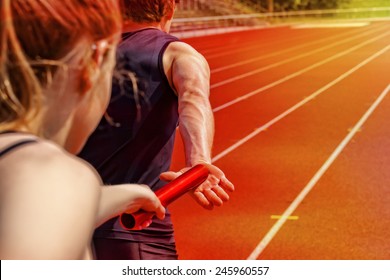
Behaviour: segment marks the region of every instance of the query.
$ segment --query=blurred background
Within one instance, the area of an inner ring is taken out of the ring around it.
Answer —
[[[171,32],[180,37],[201,35],[200,36],[210,33],[217,28],[220,33],[222,28],[238,28],[242,29],[249,28],[260,28],[266,26],[273,25],[290,24],[295,22],[316,21],[333,21],[361,19],[369,18],[370,19],[390,17],[390,0],[181,0],[178,6]],[[188,34],[189,31],[193,31],[193,33]]]

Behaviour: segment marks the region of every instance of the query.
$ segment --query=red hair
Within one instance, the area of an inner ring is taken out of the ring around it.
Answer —
[[[38,67],[33,66],[35,61],[55,61],[60,59],[72,50],[77,42],[84,38],[90,41],[91,45],[98,40],[111,37],[121,32],[121,18],[117,0],[68,0],[64,1],[54,0],[1,0],[0,5],[1,19],[0,36],[0,129],[8,129],[22,123],[26,124],[38,110],[42,101],[42,77],[53,74],[56,68],[51,65],[45,65]]]

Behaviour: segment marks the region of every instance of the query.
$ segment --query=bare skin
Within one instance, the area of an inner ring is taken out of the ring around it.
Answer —
[[[210,89],[210,70],[207,62],[204,57],[189,45],[183,42],[173,42],[169,44],[163,56],[163,64],[165,73],[172,89],[176,92],[179,102],[179,130],[184,144],[186,163],[186,167],[177,172],[171,171],[162,173],[160,176],[161,180],[171,181],[196,164],[202,163],[208,166],[210,174],[206,181],[198,187],[192,192],[192,196],[203,208],[211,210],[216,206],[221,206],[229,200],[229,192],[234,191],[234,186],[226,177],[222,170],[211,163],[211,151],[214,134],[214,119],[209,99]],[[148,23],[139,23],[129,20],[124,22],[124,33],[147,28],[155,28],[163,31],[169,33],[170,28],[174,12],[168,13],[160,22]],[[176,1],[172,0],[172,6]]]
[[[95,47],[96,53],[91,63],[93,69],[65,73],[61,72],[75,69],[84,52],[76,52],[66,62],[69,66],[56,74],[50,87],[43,92],[48,96],[38,117],[26,126],[13,128],[17,133],[3,134],[0,138],[0,151],[22,140],[33,139],[37,141],[18,148],[4,155],[0,161],[0,259],[87,259],[92,258],[90,247],[93,232],[95,228],[107,220],[124,212],[134,212],[140,209],[155,213],[157,217],[162,219],[166,211],[156,196],[148,187],[141,185],[123,185],[103,187],[100,178],[91,166],[74,155],[81,149],[90,133],[94,130],[105,110],[109,99],[111,76],[115,61],[113,48],[109,48],[109,41]],[[92,44],[81,40],[76,48],[89,48]],[[80,90],[80,79],[87,79],[88,87],[84,87]],[[73,78],[64,81],[65,74]],[[142,226],[148,226],[151,221],[147,221]]]

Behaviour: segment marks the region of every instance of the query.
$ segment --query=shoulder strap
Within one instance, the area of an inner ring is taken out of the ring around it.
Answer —
[[[32,139],[28,140],[24,140],[13,144],[1,151],[0,152],[0,157],[8,153],[16,148],[21,146],[24,145],[32,143],[36,143],[37,141],[35,139]]]

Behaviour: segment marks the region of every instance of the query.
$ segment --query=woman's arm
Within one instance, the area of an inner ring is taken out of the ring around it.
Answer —
[[[124,212],[129,213],[133,213],[141,209],[142,209],[148,212],[155,212],[158,218],[163,219],[166,211],[154,193],[148,186],[133,184],[124,184],[122,185],[117,185],[102,187],[100,202],[96,222],[97,227],[109,219],[119,215]],[[150,223],[148,223],[144,225],[145,228]]]

